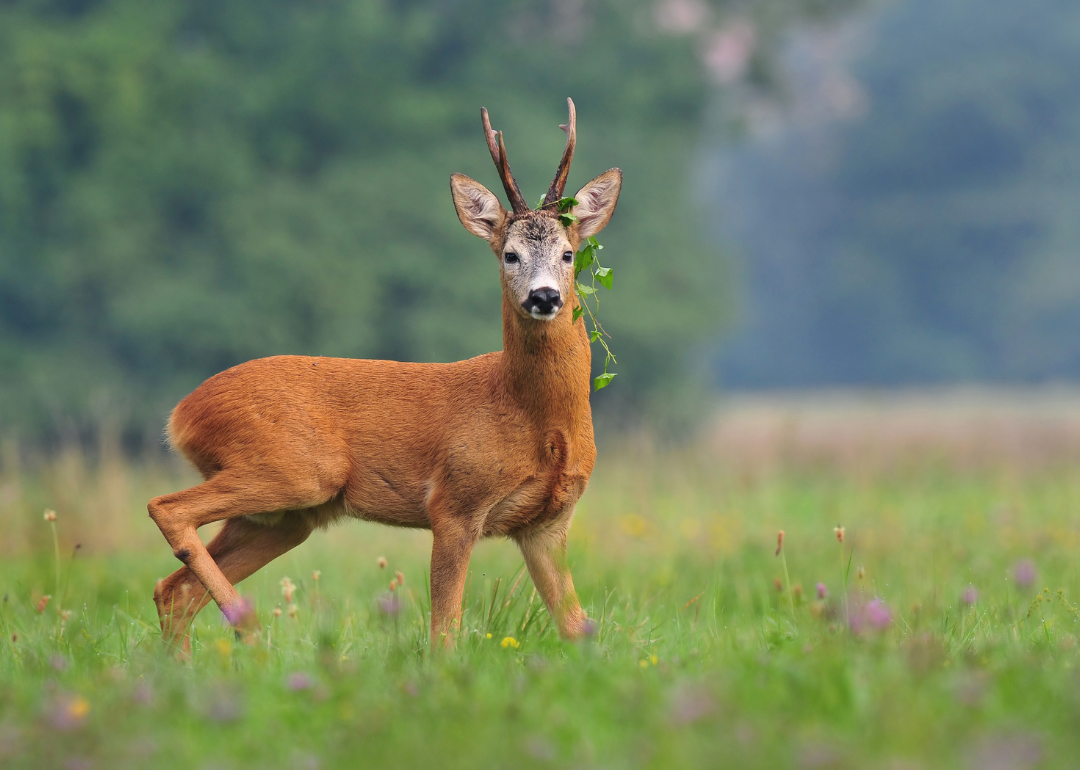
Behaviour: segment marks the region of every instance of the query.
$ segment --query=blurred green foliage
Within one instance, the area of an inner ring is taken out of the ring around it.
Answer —
[[[850,69],[866,93],[867,108],[857,119],[790,133],[781,141],[761,144],[737,157],[728,201],[743,207],[750,290],[745,329],[725,350],[720,369],[726,382],[743,387],[799,387],[862,383],[881,385],[964,381],[1031,382],[1080,379],[1080,254],[1077,250],[1080,156],[1080,6],[1068,0],[904,0],[867,19],[864,51]]]
[[[715,248],[703,244],[689,178],[711,86],[701,59],[703,40],[733,14],[760,20],[762,73],[778,33],[795,20],[848,4],[840,0],[715,2],[695,30],[660,30],[661,9],[653,2],[531,2],[334,0],[320,3],[242,0],[148,3],[131,0],[30,0],[0,3],[0,372],[0,424],[38,435],[67,420],[78,426],[106,419],[157,431],[172,404],[212,373],[251,358],[284,352],[445,362],[500,348],[498,270],[485,245],[464,232],[455,218],[446,179],[462,171],[501,192],[482,138],[478,114],[484,104],[505,134],[516,176],[530,200],[546,190],[560,155],[566,95],[579,105],[579,146],[568,194],[608,167],[621,166],[627,179],[619,210],[603,240],[621,281],[604,318],[620,349],[620,379],[599,400],[668,421],[696,386],[685,365],[692,347],[718,330],[724,312],[723,264]]]

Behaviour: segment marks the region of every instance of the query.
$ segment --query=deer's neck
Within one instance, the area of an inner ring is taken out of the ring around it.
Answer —
[[[529,415],[534,423],[557,429],[567,430],[572,437],[587,423],[591,426],[589,407],[591,352],[587,334],[583,320],[572,321],[573,306],[565,307],[553,321],[544,322],[522,317],[504,296],[503,307],[504,345],[503,358],[503,377],[507,390]]]

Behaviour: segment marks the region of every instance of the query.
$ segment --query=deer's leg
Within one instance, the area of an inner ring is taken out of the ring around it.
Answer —
[[[433,527],[433,542],[430,579],[431,583],[431,644],[433,649],[453,646],[456,634],[460,629],[463,593],[471,552],[478,538],[476,534],[460,526]]]
[[[274,559],[305,541],[313,530],[309,519],[302,511],[285,515],[279,523],[269,526],[241,518],[230,519],[206,547],[208,552],[227,580],[234,585],[253,574]],[[189,567],[184,566],[158,584],[154,594],[163,633],[166,639],[178,644],[185,653],[191,648],[187,629],[194,617],[211,599],[210,595]]]
[[[552,530],[527,531],[515,537],[523,554],[532,580],[556,622],[561,637],[571,639],[581,636],[584,631],[586,619],[575,591],[567,559],[566,530]]]
[[[197,528],[216,521],[256,513],[307,508],[325,501],[316,489],[304,489],[291,486],[283,487],[281,482],[237,479],[220,474],[202,484],[190,489],[153,499],[148,505],[149,513],[173,549],[174,554],[194,575],[237,630],[246,631],[258,626],[253,614],[243,603],[238,593],[197,535]]]

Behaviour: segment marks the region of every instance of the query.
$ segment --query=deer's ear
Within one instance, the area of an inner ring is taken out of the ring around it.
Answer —
[[[587,184],[574,196],[578,203],[573,209],[573,213],[578,219],[578,234],[583,239],[596,235],[606,226],[614,211],[621,191],[622,171],[616,168],[607,171],[595,178]]]
[[[459,219],[466,229],[473,234],[490,241],[501,226],[506,216],[506,212],[496,196],[479,183],[463,174],[452,174],[451,179],[451,187],[454,202]]]

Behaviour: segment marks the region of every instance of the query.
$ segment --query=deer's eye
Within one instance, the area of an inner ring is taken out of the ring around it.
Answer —
[[[562,256],[564,262],[569,263],[573,262],[574,256],[572,251],[565,251]]]
[[[513,252],[507,252],[504,256],[505,263],[510,264],[515,264],[519,262],[519,258],[517,254]]]

